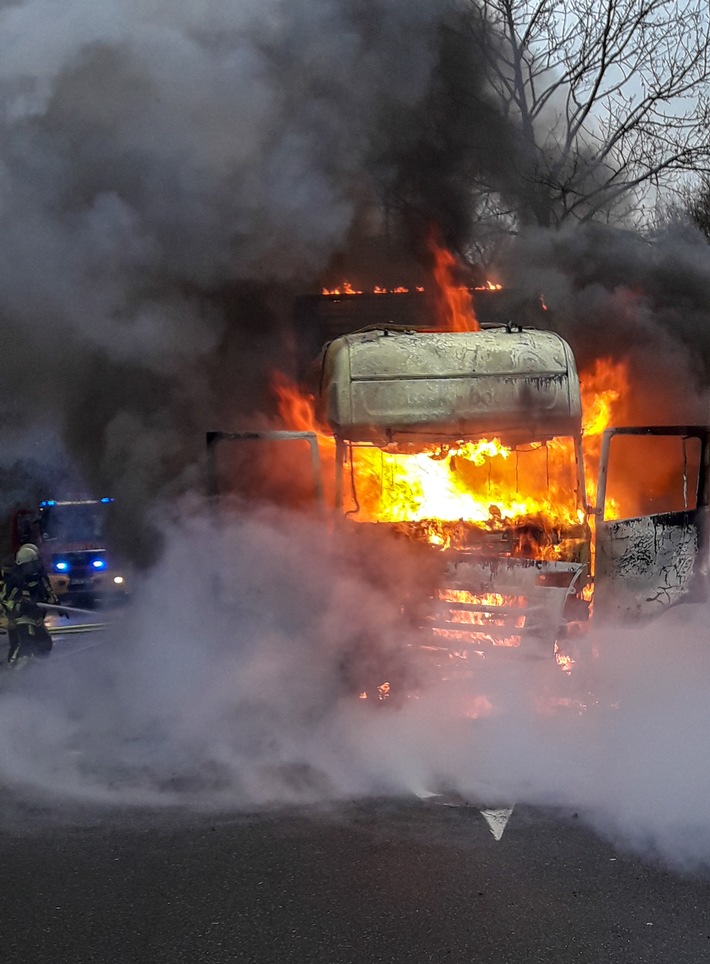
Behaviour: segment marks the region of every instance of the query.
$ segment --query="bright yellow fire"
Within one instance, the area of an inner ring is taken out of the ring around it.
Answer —
[[[344,489],[347,513],[357,521],[419,526],[416,536],[442,548],[451,544],[455,524],[473,525],[492,533],[511,525],[528,525],[542,532],[586,523],[585,503],[594,505],[602,434],[621,398],[628,392],[626,365],[602,358],[582,378],[584,471],[586,492],[578,492],[575,444],[572,438],[558,438],[508,448],[497,437],[474,441],[464,440],[445,446],[431,446],[423,451],[402,453],[365,445],[350,445],[345,469],[348,477]],[[456,283],[461,266],[433,232],[430,241],[439,328],[455,331],[479,329],[469,289]],[[317,432],[323,460],[335,462],[335,444],[332,435],[315,421],[313,400],[278,375],[274,385],[283,419],[290,428]],[[560,536],[526,548],[524,554],[552,558],[565,550]],[[355,295],[361,292],[345,281],[338,288],[322,291],[331,295]],[[488,280],[482,289],[495,292],[502,286]],[[607,505],[607,516],[613,516],[619,508]],[[377,288],[379,294],[389,289]]]
[[[574,496],[574,480],[570,468],[573,464],[571,440],[556,439],[546,445],[535,443],[515,452],[496,439],[486,439],[408,454],[391,453],[367,446],[352,447],[351,465],[360,511],[356,517],[364,521],[401,522],[418,522],[426,520],[461,521],[483,525],[494,529],[517,517],[543,515],[559,524],[581,523]],[[564,478],[565,485],[560,485],[560,475]]]
[[[494,438],[435,447],[412,453],[391,452],[369,445],[352,445],[347,451],[345,496],[347,512],[357,521],[418,525],[417,537],[440,547],[450,546],[456,524],[473,524],[490,533],[509,525],[525,523],[546,530],[585,523],[585,515],[577,489],[574,443],[570,438],[554,438],[545,443],[537,442],[511,449]],[[583,439],[587,502],[594,504],[601,437],[628,386],[625,364],[602,359],[581,378],[584,416]],[[274,384],[284,421],[292,428],[317,432],[323,460],[332,464],[336,454],[333,436],[316,422],[313,400],[280,376]],[[557,558],[565,545],[549,539],[547,547],[530,546],[530,556]],[[615,515],[615,507],[607,507],[607,515]]]
[[[595,504],[602,436],[605,429],[609,427],[613,414],[617,421],[629,391],[628,372],[625,362],[615,362],[607,358],[601,358],[596,360],[591,369],[582,373],[580,377],[583,409],[583,445],[587,499],[591,506]],[[619,518],[621,513],[619,503],[607,497],[606,518]]]

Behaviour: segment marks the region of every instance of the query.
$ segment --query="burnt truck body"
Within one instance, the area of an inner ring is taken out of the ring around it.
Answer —
[[[614,427],[605,431],[602,442],[595,512],[594,619],[634,620],[652,617],[677,604],[707,601],[710,566],[710,427],[706,425]],[[616,466],[613,448],[621,442],[632,442],[640,473],[645,473],[672,444],[678,457],[676,476],[678,491],[661,506],[648,505],[649,513],[607,518],[609,479]]]
[[[339,335],[325,345],[317,365],[316,400],[319,423],[328,428],[332,458],[332,507],[343,524],[386,527],[398,536],[428,544],[438,560],[437,578],[426,598],[403,600],[403,612],[429,639],[430,649],[467,658],[467,652],[553,656],[562,664],[589,620],[592,597],[594,620],[648,617],[680,602],[705,598],[708,568],[709,431],[706,426],[649,426],[609,429],[603,435],[595,506],[588,504],[584,470],[581,391],[574,355],[568,343],[556,333],[504,324],[477,331],[449,332],[382,325]],[[631,501],[635,508],[626,513],[608,508],[616,440],[633,441],[632,463],[643,472],[645,445],[661,443],[679,459],[671,503]],[[318,499],[325,500],[317,432],[209,432],[208,449],[212,492],[218,492],[215,448],[219,442],[266,439],[308,444]],[[478,501],[464,512],[447,489],[443,503],[428,504],[421,480],[446,468],[445,490],[450,484],[480,493]],[[484,457],[492,438],[504,451],[496,463]]]
[[[563,621],[563,613],[589,580],[591,534],[586,518],[580,386],[570,346],[556,333],[502,326],[476,332],[457,332],[372,330],[342,336],[327,345],[323,355],[319,398],[321,419],[329,425],[335,437],[335,507],[356,520],[361,513],[346,505],[346,490],[357,493],[357,448],[372,447],[388,453],[391,463],[416,451],[435,461],[460,459],[466,444],[496,437],[516,459],[517,490],[526,489],[525,466],[520,465],[521,452],[547,457],[547,444],[557,439],[566,483],[566,519],[545,526],[538,515],[518,514],[513,521],[495,513],[495,491],[491,491],[487,518],[447,519],[420,517],[385,522],[401,533],[430,540],[442,557],[441,582],[432,589],[431,599],[417,606],[418,622],[446,646],[450,643],[521,649],[530,654],[549,653]],[[575,621],[587,610],[584,605],[576,607]]]

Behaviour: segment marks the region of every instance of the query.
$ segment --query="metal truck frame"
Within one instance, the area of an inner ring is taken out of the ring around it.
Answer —
[[[331,428],[335,443],[335,516],[348,523],[344,481],[356,447],[405,448],[451,444],[492,435],[503,437],[513,444],[564,437],[571,439],[576,481],[576,502],[585,519],[569,540],[574,550],[557,558],[526,558],[512,552],[488,551],[472,523],[465,532],[462,546],[440,550],[440,579],[428,599],[406,604],[407,616],[444,653],[469,648],[486,654],[515,652],[536,657],[559,653],[588,621],[590,588],[593,584],[595,620],[648,617],[683,601],[704,598],[707,590],[710,436],[708,426],[625,427],[607,430],[603,436],[597,506],[586,505],[583,462],[580,388],[572,350],[559,335],[507,325],[476,332],[439,332],[380,328],[343,335],[325,346],[321,359],[318,399],[320,419]],[[662,436],[699,441],[699,472],[694,480],[684,475],[685,504],[682,510],[609,521],[603,516],[613,438],[634,435],[646,440]],[[210,432],[207,437],[210,493],[218,495],[216,450],[218,443],[269,440],[305,443],[309,446],[316,502],[326,510],[321,460],[315,432]]]

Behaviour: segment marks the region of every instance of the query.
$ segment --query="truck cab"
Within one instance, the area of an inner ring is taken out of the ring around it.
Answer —
[[[443,665],[470,663],[475,654],[495,659],[510,656],[553,657],[564,671],[573,663],[590,618],[621,620],[654,616],[667,607],[707,596],[710,476],[710,430],[705,426],[644,426],[607,429],[592,468],[599,481],[586,485],[581,385],[571,346],[557,333],[507,323],[470,331],[446,331],[379,324],[333,337],[322,350],[315,377],[315,416],[310,431],[301,417],[286,423],[300,431],[208,433],[210,491],[220,492],[216,445],[224,441],[308,444],[316,497],[341,525],[373,527],[427,547],[436,574],[424,595],[402,599],[402,613],[429,638],[425,648]]]
[[[583,591],[590,581],[591,537],[585,494],[580,385],[570,345],[553,332],[500,325],[481,331],[454,332],[377,329],[340,336],[328,345],[323,353],[319,395],[321,420],[329,425],[335,437],[335,506],[350,521],[386,527],[413,540],[429,544],[441,561],[440,580],[429,597],[411,606],[417,620],[444,648],[470,646],[493,651],[514,648],[533,655],[552,652],[562,625],[589,617]]]

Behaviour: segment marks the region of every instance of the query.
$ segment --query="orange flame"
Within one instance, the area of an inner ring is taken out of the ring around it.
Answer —
[[[474,311],[469,288],[454,283],[454,272],[458,262],[448,250],[440,246],[432,238],[431,245],[434,261],[434,277],[439,305],[440,328],[453,331],[475,331],[481,330]]]
[[[443,547],[451,545],[456,536],[456,523],[473,523],[490,532],[503,529],[506,523],[518,518],[544,517],[550,524],[570,525],[582,522],[575,505],[572,472],[571,443],[560,438],[548,444],[533,443],[522,452],[515,452],[494,438],[442,447],[431,446],[423,451],[405,454],[385,451],[369,446],[353,447],[351,456],[353,476],[357,485],[358,518],[362,520],[420,525],[428,541]]]
[[[583,413],[583,445],[587,501],[592,505],[596,503],[597,485],[602,436],[605,429],[610,426],[613,412],[617,424],[619,420],[619,408],[623,406],[629,391],[628,370],[625,362],[617,362],[607,358],[596,359],[591,369],[580,375]],[[607,518],[619,518],[620,511],[618,503],[607,503]]]
[[[530,528],[529,544],[521,534],[517,553],[542,558],[563,558],[575,546],[552,531],[577,526],[587,521],[577,501],[572,440],[560,438],[511,449],[494,437],[446,446],[430,446],[427,450],[411,453],[391,452],[367,445],[351,446],[346,469],[351,478],[352,505],[345,506],[356,521],[390,523],[412,538],[446,549],[466,536],[465,527],[472,525],[493,539],[498,532],[504,542],[506,528],[512,525]],[[594,504],[602,433],[629,390],[626,365],[603,358],[581,376],[584,418],[583,439],[587,501]],[[313,398],[279,375],[273,382],[283,420],[292,429],[316,432],[328,478],[335,460],[335,441],[330,431],[317,423]]]
[[[350,282],[344,280],[340,285],[332,289],[328,289],[324,287],[321,290],[322,295],[328,295],[332,296],[343,295],[360,295],[364,293],[360,290],[354,289]]]
[[[526,613],[517,614],[506,624],[505,616],[501,611],[501,607],[512,607],[516,610],[526,610],[528,605],[528,600],[525,596],[507,595],[496,593],[472,593],[466,590],[448,589],[441,589],[436,592],[437,599],[450,604],[448,627],[435,626],[433,631],[436,636],[471,642],[492,642],[494,646],[509,648],[521,646],[522,637],[521,632],[526,626]]]
[[[271,381],[271,389],[277,398],[279,413],[287,428],[294,431],[314,431],[318,436],[319,444],[326,444],[331,441],[334,449],[334,440],[331,433],[319,426],[315,414],[315,400],[313,395],[303,391],[282,373],[278,371],[273,371]]]
[[[362,295],[364,291],[354,287],[349,281],[344,281],[332,288],[322,287],[320,292],[324,296],[349,296]],[[372,289],[371,293],[376,295],[409,294],[411,289],[419,293],[423,293],[425,289],[421,286],[417,286],[413,289],[400,285],[392,288],[384,287],[386,286],[375,285]],[[498,290],[503,286],[487,283],[488,287],[475,290]]]
[[[444,446],[432,446],[414,453],[389,452],[370,445],[351,446],[346,467],[352,482],[353,503],[346,508],[355,521],[390,523],[414,539],[444,548],[458,544],[466,535],[465,528],[470,525],[505,545],[505,527],[519,523],[529,526],[530,535],[520,534],[517,554],[542,558],[559,558],[568,546],[553,537],[552,528],[579,525],[585,521],[575,497],[574,459],[571,439],[554,439],[547,443],[533,443],[516,452],[495,438]],[[317,432],[322,460],[332,468],[336,455],[333,435],[316,422],[313,398],[305,395],[281,376],[273,382],[283,420],[292,429]]]

